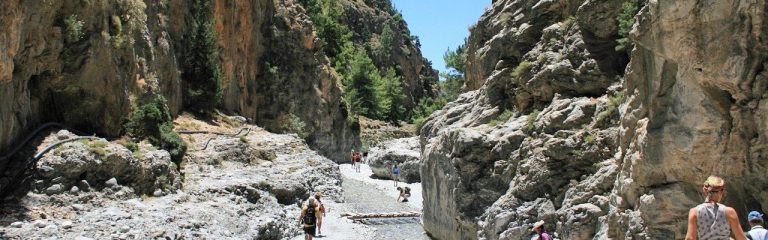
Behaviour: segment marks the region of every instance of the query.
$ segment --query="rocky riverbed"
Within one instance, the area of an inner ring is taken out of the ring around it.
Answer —
[[[133,153],[122,145],[101,139],[99,144],[93,144],[88,141],[75,141],[60,145],[43,156],[31,172],[32,183],[22,192],[5,200],[0,210],[0,238],[7,239],[150,239],[154,238],[177,239],[285,239],[300,235],[296,222],[300,203],[316,191],[323,191],[329,202],[342,202],[341,177],[338,165],[308,148],[304,141],[293,135],[282,135],[270,133],[255,126],[243,126],[252,130],[240,135],[192,134],[184,137],[189,144],[190,150],[179,172],[170,167],[154,174],[141,175],[150,178],[135,182],[131,175],[141,171],[143,163],[168,161],[167,154],[144,154],[143,146]],[[44,142],[50,142],[71,134],[61,131],[49,135]],[[98,167],[115,159],[128,163],[122,167]],[[206,123],[189,120],[204,130],[228,132],[233,129],[209,129]],[[184,175],[183,185],[176,184],[167,176],[177,176],[178,172]],[[57,163],[58,176],[45,175],[52,163]],[[63,174],[78,172],[88,168],[87,174]],[[153,187],[146,194],[140,186]],[[100,176],[92,178],[77,179],[77,176]],[[83,182],[90,187],[77,187]]]

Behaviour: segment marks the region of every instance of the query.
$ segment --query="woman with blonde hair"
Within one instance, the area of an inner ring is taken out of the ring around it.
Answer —
[[[746,239],[739,222],[736,211],[732,208],[724,205],[719,202],[724,198],[725,182],[722,178],[715,176],[709,176],[704,183],[702,190],[705,198],[705,202],[689,210],[688,229],[685,240],[725,240],[729,239],[742,240]]]

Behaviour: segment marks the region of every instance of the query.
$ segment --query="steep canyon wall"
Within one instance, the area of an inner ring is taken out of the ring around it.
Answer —
[[[766,120],[762,100],[765,95],[765,1],[634,1],[639,8],[631,38],[634,43],[626,51],[617,46],[620,38],[618,19],[629,1],[561,0],[552,1],[500,0],[493,3],[472,29],[467,48],[466,94],[431,116],[421,130],[422,158],[424,163],[421,169],[424,192],[424,226],[428,233],[440,239],[519,239],[528,235],[533,222],[545,219],[547,229],[565,239],[683,239],[686,230],[687,210],[704,200],[699,192],[701,183],[710,174],[723,175],[729,186],[725,204],[734,206],[742,217],[750,210],[766,210],[764,189]]]

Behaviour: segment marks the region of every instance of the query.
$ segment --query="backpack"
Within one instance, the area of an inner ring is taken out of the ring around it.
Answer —
[[[410,190],[412,190],[408,187],[405,187],[405,194],[410,194]]]
[[[310,206],[308,206],[305,214],[302,220],[303,223],[307,225],[314,225],[316,220],[315,212],[315,208]]]

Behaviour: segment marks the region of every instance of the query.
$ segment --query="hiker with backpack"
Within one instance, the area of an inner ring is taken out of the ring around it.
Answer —
[[[315,198],[310,198],[307,204],[302,208],[301,213],[299,219],[299,223],[303,228],[305,235],[304,240],[311,240],[315,235],[315,230],[317,219],[321,218],[321,213],[319,208],[316,202]]]
[[[768,240],[768,231],[763,226],[763,214],[757,211],[751,211],[748,215],[747,219],[751,229],[746,233],[746,237],[751,240]]]
[[[738,220],[737,212],[732,208],[719,203],[724,198],[725,183],[722,178],[715,176],[709,176],[706,180],[702,189],[705,198],[705,202],[693,208],[691,208],[689,212],[687,233],[685,239],[688,240],[727,239],[732,238],[736,240],[745,240],[746,238]]]
[[[400,198],[403,198],[402,202],[408,202],[408,198],[411,196],[410,193],[410,188],[406,186],[407,187],[401,188],[402,187],[397,187],[397,189],[400,192],[398,197],[396,201],[400,202]]]
[[[323,219],[325,217],[326,209],[320,198],[322,196],[321,192],[316,192],[315,196],[314,197],[318,206],[318,209],[320,213],[321,213],[317,219],[317,235],[320,236],[322,235],[322,231],[321,231]]]
[[[394,165],[392,169],[392,178],[394,182],[394,185],[396,188],[399,180],[399,177],[400,169],[397,164],[397,161],[394,161]]]

